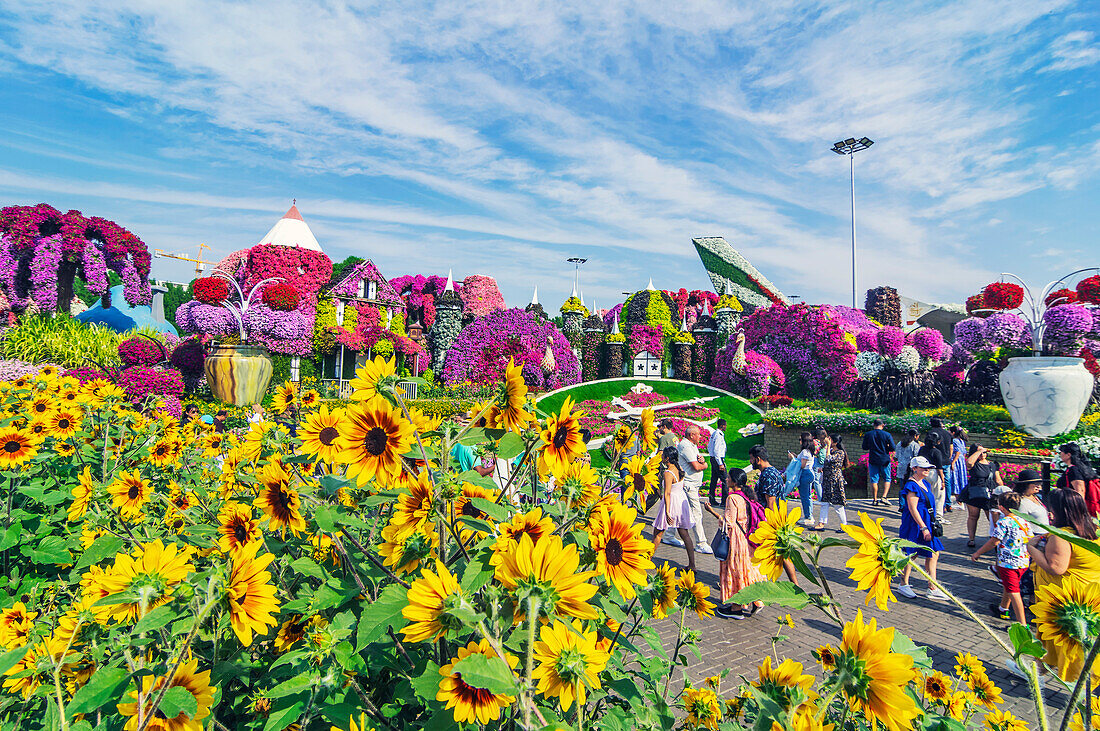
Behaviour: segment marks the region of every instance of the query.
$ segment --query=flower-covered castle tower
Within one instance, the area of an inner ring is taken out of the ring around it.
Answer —
[[[731,284],[727,280],[725,289],[714,309],[714,319],[717,325],[718,336],[722,342],[726,342],[737,327],[743,313],[743,306],[734,294]]]
[[[440,373],[444,365],[447,353],[451,345],[461,332],[462,325],[463,302],[455,289],[452,275],[449,271],[447,282],[444,291],[435,297],[435,320],[429,334],[429,339],[431,350],[433,372]]]
[[[563,318],[563,332],[575,345],[579,343],[582,333],[583,322],[589,313],[582,300],[578,295],[575,284],[573,290],[569,298],[559,307]]]

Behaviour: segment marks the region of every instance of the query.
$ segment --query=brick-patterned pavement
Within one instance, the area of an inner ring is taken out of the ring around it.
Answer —
[[[914,570],[912,584],[919,597],[912,601],[899,596],[887,613],[863,604],[867,595],[857,591],[844,564],[852,551],[841,547],[823,551],[825,573],[847,619],[853,617],[857,608],[863,608],[865,618],[876,617],[880,626],[892,626],[927,648],[936,669],[952,675],[955,654],[967,651],[984,661],[991,678],[1003,690],[1004,708],[1032,723],[1035,719],[1034,707],[1027,691],[1027,683],[1006,671],[1003,650],[953,603],[923,598],[928,583]],[[778,608],[766,607],[752,619],[739,621],[715,617],[702,620],[690,613],[685,625],[701,632],[701,661],[688,651],[687,672],[695,683],[728,667],[731,671],[723,688],[736,687],[740,674],[755,681],[757,664],[771,651],[770,638],[776,634]],[[989,604],[1000,599],[1000,585],[988,570],[990,554],[985,555],[980,565],[970,562],[966,539],[965,513],[957,509],[946,516],[944,550],[940,555],[938,578],[976,614],[997,631],[1006,633],[1010,622],[990,617]],[[778,655],[802,662],[806,672],[821,675],[810,650],[827,643],[839,646],[841,630],[813,606],[801,611],[791,612],[797,628],[783,632],[791,638],[779,644]],[[871,507],[868,499],[849,500],[849,521],[858,522],[857,511],[865,511],[875,518],[885,517],[884,529],[895,536],[900,520],[895,496],[891,508]],[[696,554],[697,579],[712,588],[712,599],[717,600],[718,564],[712,555]],[[685,549],[662,544],[654,560],[681,567],[687,566]],[[1048,682],[1045,697],[1048,708],[1064,709],[1069,699],[1065,691],[1054,692],[1054,683]],[[656,624],[670,653],[675,642],[676,625],[670,618]],[[704,511],[704,526],[712,537],[718,522]],[[825,535],[832,535],[839,526],[834,512]],[[816,589],[803,578],[799,584],[808,590]],[[978,546],[982,542],[983,525],[978,525]],[[653,536],[647,524],[643,535]],[[655,508],[645,519],[651,523]]]

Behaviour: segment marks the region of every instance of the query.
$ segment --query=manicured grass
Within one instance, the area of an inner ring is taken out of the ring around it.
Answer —
[[[709,408],[718,408],[721,416],[727,420],[726,439],[728,448],[726,462],[729,467],[743,467],[747,465],[747,452],[750,447],[763,441],[762,435],[745,438],[737,430],[748,424],[760,422],[762,417],[746,403],[703,385],[682,383],[658,380],[644,382],[672,402],[687,400],[691,398],[717,396],[714,400],[706,401],[702,405]],[[610,401],[615,397],[624,395],[638,381],[628,380],[614,381],[596,381],[577,385],[571,389],[538,400],[538,408],[545,412],[558,411],[567,396],[578,402],[586,400]],[[594,467],[605,466],[608,462],[598,450],[593,450],[592,457]],[[703,484],[709,484],[709,466]]]

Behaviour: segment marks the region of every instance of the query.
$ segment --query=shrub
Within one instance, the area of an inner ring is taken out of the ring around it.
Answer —
[[[118,345],[118,353],[124,367],[138,365],[151,366],[155,365],[165,358],[166,352],[163,347],[149,338],[139,336],[126,339]]]
[[[205,304],[215,305],[219,304],[227,299],[229,295],[229,287],[228,282],[221,278],[217,277],[204,277],[195,280],[192,285],[194,299]]]
[[[119,364],[118,346],[121,336],[108,328],[92,325],[87,325],[64,314],[53,316],[44,315],[24,316],[19,323],[8,330],[3,343],[3,357],[39,364],[53,363],[66,368],[74,368],[84,366],[91,362],[103,367]]]

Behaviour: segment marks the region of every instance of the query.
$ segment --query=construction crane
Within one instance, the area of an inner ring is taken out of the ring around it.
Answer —
[[[181,252],[180,253],[172,254],[159,249],[154,249],[154,257],[159,258],[166,258],[187,261],[195,263],[195,271],[196,277],[201,276],[205,269],[207,264],[212,263],[202,258],[203,250],[211,250],[210,246],[204,243],[200,243],[198,249],[197,258],[192,258]]]

